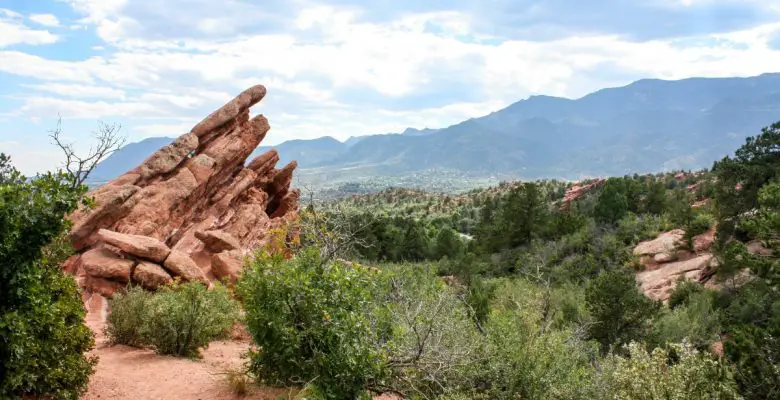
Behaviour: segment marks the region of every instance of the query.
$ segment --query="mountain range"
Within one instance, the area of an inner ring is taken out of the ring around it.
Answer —
[[[768,73],[753,77],[717,78],[693,78],[678,80],[643,79],[622,87],[603,89],[577,99],[546,96],[532,96],[485,116],[470,119],[442,129],[408,129],[402,133],[353,137],[343,142],[327,136],[311,140],[290,140],[275,146],[282,158],[280,163],[297,160],[301,174],[323,174],[341,178],[413,174],[438,169],[475,177],[501,175],[527,179],[549,177],[572,179],[586,177],[709,167],[713,162],[734,151],[747,137],[758,134],[762,128],[780,119],[780,73]],[[139,164],[154,151],[173,140],[169,138],[153,138],[128,145],[114,153],[95,169],[92,181],[104,181],[115,177]],[[265,151],[270,147],[259,147],[257,153]]]

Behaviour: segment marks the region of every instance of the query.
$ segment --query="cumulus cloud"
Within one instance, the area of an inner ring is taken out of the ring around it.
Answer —
[[[0,9],[0,49],[14,45],[22,44],[35,45],[51,44],[57,41],[58,37],[48,31],[30,28],[23,23],[22,15],[14,11],[5,9]]]
[[[4,111],[18,118],[64,118],[90,120],[121,118],[132,138],[178,135],[243,89],[258,83],[266,84],[269,94],[257,111],[268,115],[272,125],[271,144],[294,138],[313,138],[327,135],[342,139],[357,135],[403,131],[407,127],[441,127],[489,113],[533,93],[577,97],[597,89],[648,77],[676,79],[694,76],[757,75],[780,63],[777,39],[779,10],[761,1],[665,0],[634,2],[611,0],[595,5],[573,0],[529,1],[496,0],[487,8],[482,2],[461,0],[442,1],[273,0],[261,2],[242,0],[211,1],[203,0],[136,1],[118,0],[67,0],[75,15],[57,18],[74,22],[94,40],[57,45],[79,46],[86,56],[65,58],[11,48],[0,50],[0,73],[26,80],[11,94],[14,106]],[[25,26],[22,14],[0,10],[0,48],[21,44],[50,44],[60,39],[53,34]],[[3,35],[4,24],[14,27],[16,36]]]

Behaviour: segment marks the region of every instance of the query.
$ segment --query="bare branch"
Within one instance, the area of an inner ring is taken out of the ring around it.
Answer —
[[[62,133],[62,120],[60,116],[57,122],[56,129],[52,130],[49,135],[55,145],[59,146],[65,157],[65,161],[63,167],[65,171],[69,176],[73,188],[81,187],[98,164],[115,151],[122,147],[126,142],[126,137],[119,134],[121,128],[121,124],[107,124],[103,122],[98,122],[98,131],[93,133],[93,137],[95,141],[90,147],[89,152],[83,156],[78,155],[74,149],[73,144],[65,142]]]

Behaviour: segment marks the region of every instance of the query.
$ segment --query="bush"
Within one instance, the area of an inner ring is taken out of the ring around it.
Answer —
[[[593,382],[592,399],[626,399],[639,400],[670,399],[740,399],[734,380],[732,372],[728,366],[705,354],[701,354],[689,344],[685,343],[671,345],[672,350],[657,348],[649,354],[640,343],[631,343],[628,348],[629,357],[625,358],[617,355],[609,355],[602,364],[601,372]],[[671,351],[674,351],[676,362],[670,365]]]
[[[142,335],[143,327],[147,320],[147,310],[149,299],[153,294],[137,286],[129,288],[125,293],[116,293],[109,301],[109,307],[110,311],[104,332],[109,343],[116,345],[120,344],[137,347],[145,346],[146,342]]]
[[[584,343],[567,330],[552,330],[547,319],[559,311],[555,307],[555,302],[548,304],[544,291],[532,284],[521,281],[507,281],[497,289],[495,307],[486,328],[488,332],[486,353],[482,358],[484,362],[478,365],[476,384],[471,385],[486,399],[571,399],[584,398],[583,390],[586,386],[591,369],[589,362],[598,352],[597,347]]]
[[[282,386],[289,385],[300,385],[313,380],[328,398],[351,399],[363,394],[368,385],[382,380],[386,374],[384,354],[378,346],[377,333],[369,315],[374,297],[379,287],[378,270],[337,262],[323,264],[317,250],[305,249],[289,261],[279,256],[260,255],[245,271],[238,288],[246,310],[247,327],[254,341],[261,349],[250,353],[252,372],[269,384]]]
[[[482,353],[485,338],[479,332],[472,318],[471,312],[465,305],[465,297],[461,298],[433,274],[433,270],[425,266],[411,265],[396,270],[389,266],[382,273],[390,276],[391,284],[386,295],[381,301],[388,305],[381,310],[388,312],[390,324],[385,347],[388,354],[388,363],[392,371],[391,387],[402,393],[430,398],[451,393],[465,387],[470,387]]]
[[[668,303],[669,308],[673,309],[681,305],[686,304],[692,295],[703,292],[704,288],[702,285],[685,279],[681,276],[669,298]]]
[[[65,216],[77,207],[86,188],[74,184],[70,176],[63,174],[46,174],[30,179],[23,176],[11,166],[9,157],[0,153],[0,255],[0,398],[18,398],[25,395],[66,399],[77,399],[85,390],[96,361],[83,354],[94,346],[92,332],[84,324],[85,310],[73,278],[65,274],[59,265],[73,252],[64,233],[70,228]]]
[[[721,313],[714,306],[714,297],[708,292],[701,292],[692,295],[683,305],[679,306],[673,310],[662,313],[653,323],[649,343],[653,347],[662,347],[670,343],[678,343],[685,339],[696,348],[703,351],[707,350],[714,341],[718,340],[721,329]]]
[[[140,347],[147,346],[154,348],[157,353],[188,357],[197,357],[200,349],[229,331],[238,316],[238,306],[224,286],[217,284],[211,291],[198,281],[182,284],[175,283],[162,287],[157,293],[149,293],[137,287],[129,289],[126,294],[117,294],[110,302],[112,310],[107,320],[106,335],[113,344],[123,344]]]
[[[207,346],[210,342],[223,336],[230,330],[238,316],[238,305],[231,299],[228,290],[218,283],[210,290],[197,281],[184,284],[173,284],[166,286],[149,298],[147,305],[146,322],[143,326],[143,335],[157,353],[189,357],[198,357],[200,348]]]

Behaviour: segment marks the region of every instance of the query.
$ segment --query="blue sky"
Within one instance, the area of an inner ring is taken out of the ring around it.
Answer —
[[[200,119],[244,89],[260,82],[268,87],[268,96],[253,112],[267,114],[272,126],[266,144],[297,138],[336,137],[404,131],[405,127],[441,127],[488,113],[534,94],[578,97],[603,87],[623,85],[640,78],[678,79],[695,76],[748,76],[780,71],[780,0],[604,0],[597,2],[574,0],[260,0],[0,0],[0,151],[10,154],[19,168],[27,174],[54,168],[61,162],[58,150],[49,143],[48,133],[61,115],[64,134],[84,152],[90,145],[90,134],[99,121],[119,123],[131,142],[154,136],[177,136],[188,131]]]

